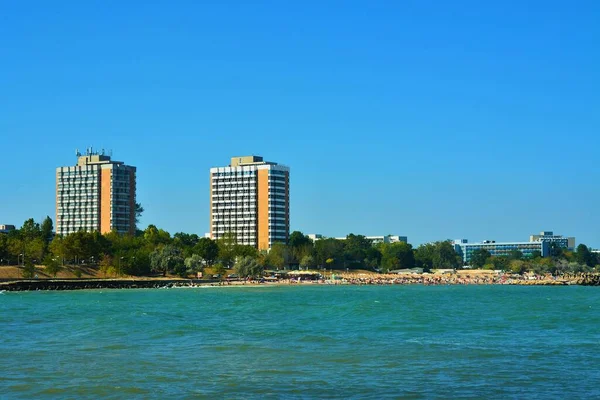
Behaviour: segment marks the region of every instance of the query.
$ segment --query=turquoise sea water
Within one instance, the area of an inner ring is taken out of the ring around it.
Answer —
[[[340,286],[292,287],[238,287],[179,289],[5,293],[0,296],[0,396],[4,398],[270,398],[587,398],[600,397],[600,288],[580,287],[433,286]]]

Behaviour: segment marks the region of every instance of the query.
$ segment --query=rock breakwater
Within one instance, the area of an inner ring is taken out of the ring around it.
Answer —
[[[0,283],[0,291],[26,291],[49,290],[74,290],[97,289],[128,289],[151,288],[191,287],[199,286],[219,282],[215,280],[184,280],[180,279],[172,280],[159,280],[147,279],[141,280],[121,279],[84,279],[74,280],[20,280]]]

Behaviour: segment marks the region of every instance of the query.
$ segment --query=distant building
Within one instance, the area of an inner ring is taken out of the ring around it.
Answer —
[[[274,242],[287,242],[289,235],[290,220],[289,167],[272,162],[264,161],[262,157],[256,156],[245,156],[241,157],[233,157],[229,166],[210,168],[210,234],[212,239],[219,239],[229,232],[235,235],[239,244],[253,246],[261,250],[269,250]]]
[[[388,273],[393,274],[421,274],[425,271],[423,270],[425,269],[416,267],[417,268],[404,269],[400,269],[392,270],[388,271]]]
[[[306,236],[308,237],[314,242],[318,240],[324,239],[324,236],[320,234],[307,234]]]
[[[366,236],[367,239],[371,240],[371,241],[375,246],[375,244],[384,243],[393,243],[402,242],[407,243],[407,236],[389,235],[384,235],[382,236]]]
[[[513,250],[521,251],[524,257],[529,257],[533,256],[534,252],[539,252],[543,258],[549,255],[550,243],[545,241],[523,242],[498,242],[486,240],[480,243],[470,243],[465,239],[460,239],[453,242],[455,251],[463,258],[463,262],[469,266],[473,252],[480,249],[485,249],[493,256],[509,256]]]
[[[539,241],[551,243],[555,243],[561,248],[566,249],[572,251],[575,249],[575,237],[564,237],[561,235],[556,235],[551,231],[543,231],[538,235],[530,235],[530,242],[539,242]]]
[[[371,240],[372,244],[374,245],[382,243],[393,243],[402,242],[407,243],[407,236],[389,235],[384,235],[380,236],[365,236],[366,239]],[[306,234],[313,242],[319,240],[327,238],[320,234]],[[335,240],[346,240],[346,237],[336,237]]]
[[[113,231],[124,233],[134,234],[136,229],[135,220],[136,194],[136,168],[117,161],[112,161],[110,156],[106,155],[102,152],[94,152],[90,147],[84,155],[77,152],[78,159],[77,165],[56,168],[56,235],[66,235],[79,231],[98,231],[104,234]]]
[[[14,225],[0,224],[0,233],[5,234],[9,233],[11,231],[16,229],[16,227]]]

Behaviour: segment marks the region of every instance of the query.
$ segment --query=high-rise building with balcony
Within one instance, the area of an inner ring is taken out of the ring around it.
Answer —
[[[90,148],[83,155],[77,151],[77,165],[56,168],[56,234],[65,235],[82,230],[87,231],[98,231],[104,234],[112,231],[135,234],[136,174],[136,168],[117,161],[112,161],[110,156],[106,155],[102,152],[95,152]]]
[[[229,232],[235,235],[238,244],[253,246],[260,250],[269,250],[274,242],[287,242],[289,235],[289,167],[272,162],[264,161],[262,157],[256,156],[244,156],[242,157],[233,157],[229,166],[210,168],[210,236],[214,239],[219,239]]]

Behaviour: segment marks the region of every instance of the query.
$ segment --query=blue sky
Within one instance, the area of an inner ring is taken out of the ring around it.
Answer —
[[[114,158],[138,167],[138,199],[146,209],[141,225],[152,223],[173,233],[179,231],[202,234],[208,230],[208,169],[228,163],[230,156],[254,154],[291,166],[291,229],[334,236],[350,233],[407,235],[413,244],[448,238],[526,240],[531,233],[544,230],[577,237],[577,241],[600,248],[600,165],[597,158],[600,141],[600,3],[595,1],[556,2],[552,1],[373,1],[231,2],[227,1],[127,2],[112,1],[54,2],[13,1],[0,4],[0,146],[2,150],[0,222],[20,225],[28,217],[54,216],[54,168],[75,163],[75,149],[89,147],[112,149]]]

